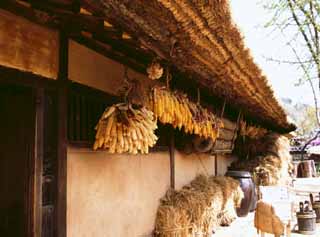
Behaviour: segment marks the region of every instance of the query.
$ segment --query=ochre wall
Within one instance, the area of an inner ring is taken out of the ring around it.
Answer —
[[[22,17],[19,17],[9,12],[0,9],[0,65],[34,73],[46,77],[54,79],[57,77],[58,67],[58,51],[59,47],[58,34],[56,31],[50,29],[33,23]]]
[[[175,155],[175,184],[177,189],[179,189],[183,186],[189,183],[198,175],[201,174],[214,175],[214,158],[211,156],[207,154],[193,154],[187,155],[176,150]]]
[[[224,175],[226,172],[228,167],[232,162],[236,160],[236,157],[229,155],[218,155],[217,158],[217,174],[215,175]]]
[[[109,237],[149,236],[154,228],[155,215],[159,204],[159,199],[163,196],[170,185],[170,180],[169,157],[168,153],[153,153],[149,155],[139,155],[135,156],[125,155],[110,155],[105,152],[93,152],[89,150],[76,150],[68,149],[67,202],[67,237],[86,237],[90,236],[99,237]]]
[[[148,155],[111,155],[102,151],[94,152],[89,149],[81,149],[69,148],[68,152],[67,199],[67,237],[85,237],[89,236],[102,237],[115,236],[119,237],[134,236],[150,236],[154,227],[154,223],[157,209],[159,205],[159,199],[162,198],[170,186],[170,165],[169,152],[151,153]],[[214,159],[208,155],[204,154],[200,155],[186,155],[177,151],[175,153],[175,176],[176,188],[178,189],[187,184],[199,174],[214,174]]]

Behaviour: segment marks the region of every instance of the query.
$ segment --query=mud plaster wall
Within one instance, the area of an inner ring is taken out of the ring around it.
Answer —
[[[86,150],[75,150],[69,149],[68,153],[67,198],[67,237],[82,237],[93,236],[98,237],[115,236],[119,237],[132,236],[146,236],[150,235],[154,227],[155,216],[159,203],[159,199],[163,196],[170,185],[170,173],[169,157],[167,153],[154,153],[148,156],[142,155],[133,156],[127,155],[110,155],[104,152],[93,152]]]
[[[55,79],[57,78],[58,66],[59,34],[55,31],[31,22],[23,17],[17,16],[9,12],[0,9],[0,65],[34,73],[48,78]]]
[[[201,174],[214,175],[214,158],[207,154],[193,154],[187,155],[176,150],[175,155],[175,180],[176,188],[179,189],[183,186],[189,183],[198,175]]]
[[[118,91],[123,85],[124,72],[125,66],[102,55],[92,50],[81,45],[74,41],[70,40],[69,43],[69,76],[70,80],[98,89],[111,94],[116,95]],[[128,77],[143,80],[146,84],[149,81],[145,75],[136,72],[128,68]]]
[[[218,155],[217,158],[218,158],[217,163],[217,174],[215,174],[219,176],[221,175],[223,176],[226,172],[228,167],[231,163],[237,159],[235,156],[227,155]]]

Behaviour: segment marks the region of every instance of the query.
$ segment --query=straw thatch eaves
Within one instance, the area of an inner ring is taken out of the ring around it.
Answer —
[[[229,102],[246,109],[260,119],[275,124],[280,128],[289,130],[293,127],[288,122],[284,111],[275,98],[272,90],[268,85],[266,78],[254,61],[249,51],[244,45],[241,34],[237,28],[232,22],[229,5],[227,0],[123,0],[86,0],[82,2],[102,14],[113,24],[119,26],[155,52],[161,57],[171,62],[180,70],[191,75],[205,86],[212,89],[213,93],[219,96],[227,98]]]

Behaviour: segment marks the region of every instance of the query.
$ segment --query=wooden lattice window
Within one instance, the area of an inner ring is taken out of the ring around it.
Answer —
[[[95,131],[94,129],[101,115],[107,106],[117,102],[117,98],[106,94],[100,91],[80,85],[76,83],[72,83],[69,88],[68,97],[68,139],[70,144],[80,146],[89,146],[93,144],[95,136]]]

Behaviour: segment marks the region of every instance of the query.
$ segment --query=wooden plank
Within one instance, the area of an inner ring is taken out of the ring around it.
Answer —
[[[236,123],[233,122],[225,118],[222,118],[222,121],[224,125],[224,128],[229,130],[234,131],[236,128]]]
[[[234,135],[234,131],[225,129],[220,129],[219,134],[219,138],[220,140],[231,141],[233,139]]]
[[[54,79],[57,78],[58,64],[58,35],[56,31],[49,29],[33,23],[23,18],[1,9],[0,10],[0,39],[1,37],[0,46],[1,51],[0,56],[0,65],[19,69],[23,71],[27,71],[44,76],[45,77]]]
[[[34,88],[57,88],[57,85],[54,80],[52,80],[48,78],[33,74],[33,73],[21,71],[17,69],[7,67],[3,66],[0,65],[0,83],[3,84],[7,84],[24,86]]]
[[[228,150],[232,150],[232,143],[233,145],[232,141],[227,141],[219,140],[219,138],[216,142],[214,150],[216,151],[223,150],[223,151]]]

